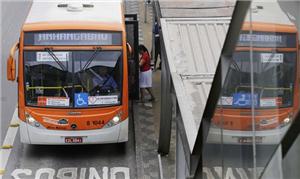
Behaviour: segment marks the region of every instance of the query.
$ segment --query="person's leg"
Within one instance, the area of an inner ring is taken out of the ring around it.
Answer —
[[[154,63],[154,69],[158,68],[156,66],[158,57],[158,53],[155,49],[155,56],[154,60],[155,58]]]
[[[162,62],[161,52],[160,41],[158,37],[157,51],[156,49],[157,54],[156,55],[156,60],[158,57],[159,54],[160,61],[158,69],[161,69],[161,60]]]
[[[146,88],[146,89],[150,95],[151,97],[150,101],[154,101],[155,99],[154,95],[153,94],[152,89],[153,88],[150,87]]]
[[[159,38],[156,38],[155,36],[155,54],[154,58],[155,56],[154,61],[155,59],[154,64],[154,69],[156,69],[156,66],[159,52],[159,47],[160,43],[159,45],[160,41],[159,43]]]
[[[160,57],[160,61],[158,69],[161,69],[161,63],[162,63],[161,59],[162,59],[160,54],[159,53]]]
[[[141,102],[144,103],[145,101],[145,88],[140,88],[141,98]]]

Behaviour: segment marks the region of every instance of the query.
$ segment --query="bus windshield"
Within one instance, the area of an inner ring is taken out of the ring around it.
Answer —
[[[250,53],[245,51],[240,51],[233,54],[232,62],[225,80],[220,103],[225,107],[242,108],[251,108],[251,99],[255,100],[253,105],[257,108],[269,108],[290,107],[293,103],[293,94],[296,71],[296,52],[262,52],[254,51],[253,54],[254,86],[254,95],[252,99],[251,94],[250,62]]]
[[[92,51],[52,51],[48,49],[44,51],[24,51],[25,81],[25,87],[26,105],[40,107],[65,108],[78,108],[97,107],[121,105],[122,89],[122,51],[102,51],[98,50]]]

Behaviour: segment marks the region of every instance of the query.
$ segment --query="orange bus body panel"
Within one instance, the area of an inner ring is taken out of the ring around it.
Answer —
[[[19,106],[19,118],[23,121],[25,121],[25,112],[29,113],[33,117],[45,127],[48,129],[63,130],[72,130],[69,125],[65,126],[58,125],[48,122],[52,120],[57,121],[60,119],[67,118],[70,123],[76,123],[78,127],[75,130],[85,130],[100,129],[116,115],[120,114],[122,121],[128,118],[128,82],[127,57],[126,44],[125,24],[111,23],[106,23],[106,24],[94,22],[45,22],[43,23],[39,23],[25,24],[23,27],[23,31],[20,38],[20,46],[18,78]],[[80,109],[60,109],[44,108],[26,107],[25,105],[24,72],[23,68],[24,64],[23,55],[23,50],[41,50],[50,47],[56,50],[93,50],[94,46],[28,46],[24,47],[24,32],[41,31],[49,31],[62,30],[66,30],[70,31],[75,30],[84,30],[116,32],[122,32],[122,46],[100,46],[104,50],[122,50],[123,58],[123,72],[122,105],[115,107],[107,107]],[[80,115],[69,115],[70,112],[76,113],[80,112]]]
[[[23,29],[24,32],[32,31],[36,31],[59,30],[89,30],[93,31],[94,30],[113,31],[122,31],[125,29],[118,23],[104,23],[81,21],[76,22],[72,21],[69,22],[67,21],[59,22],[48,22],[30,23],[24,24]]]
[[[242,30],[247,31],[248,29],[249,31],[251,27],[253,31],[268,32],[275,32],[292,33],[297,33],[297,28],[293,25],[287,25],[277,24],[269,23],[253,22],[250,27],[250,23],[249,22],[245,22],[243,26],[242,25]]]

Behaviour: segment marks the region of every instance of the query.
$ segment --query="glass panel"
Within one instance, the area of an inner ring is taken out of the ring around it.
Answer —
[[[25,69],[24,67],[25,79],[25,83],[26,99],[27,105],[32,106],[42,106],[65,107],[71,107],[73,102],[72,93],[72,89],[73,85],[72,80],[72,67],[71,52],[67,51],[53,52],[53,55],[58,59],[54,59],[48,52],[44,51],[25,51],[24,53]]]
[[[102,106],[121,105],[122,73],[122,60],[121,51],[39,51],[24,51],[25,71],[26,97],[27,105],[31,106],[48,107],[79,107]]]
[[[251,6],[245,19],[240,34],[239,39],[232,57],[222,58],[222,70],[227,69],[223,77],[224,81],[218,104],[213,118],[211,122],[211,126],[207,142],[204,146],[204,166],[203,170],[204,176],[209,179],[211,175],[215,178],[259,178],[263,175],[264,178],[283,178],[280,176],[292,176],[289,174],[282,174],[281,157],[281,147],[278,148],[282,138],[288,130],[299,107],[299,84],[298,39],[297,22],[295,14],[300,15],[300,2],[294,2],[287,7],[283,2],[271,1],[253,1]]]
[[[88,95],[88,102],[87,106],[96,106],[119,105],[121,102],[122,77],[121,52],[102,52],[97,55],[94,60],[89,60],[92,52],[78,52],[73,55],[74,60],[75,92],[75,97],[84,94]],[[81,105],[75,102],[75,107],[86,107],[86,105]],[[81,89],[75,87],[78,86],[84,87]]]
[[[291,148],[283,159],[282,164],[282,168],[283,178],[291,179],[296,178],[300,178],[300,169],[299,171],[300,163],[299,157],[300,145],[300,137],[298,136],[296,140],[294,142]]]
[[[285,146],[279,146],[277,150],[281,152],[281,147],[286,150],[287,143],[293,142],[292,146],[286,155],[284,156],[281,155],[282,152],[274,154],[270,163],[268,167],[270,168],[263,173],[263,178],[269,178],[276,175],[282,178],[300,178],[299,165],[300,167],[299,153],[299,149],[300,143],[299,136],[294,142],[291,136],[295,134],[291,134],[299,131],[292,130],[292,132],[288,134],[284,140],[292,140],[288,142],[286,141],[281,144]],[[295,29],[299,39],[298,33],[300,25],[300,1],[292,1],[288,2],[284,1],[279,1],[279,5],[282,11],[287,17],[286,23],[289,23]],[[289,128],[289,126],[294,127],[299,125],[294,123],[296,123],[299,117],[295,118],[297,113],[299,112],[299,53],[299,46],[297,46],[296,51],[297,55],[296,60],[296,69],[298,76],[296,73],[296,79],[294,84],[293,103],[292,108],[290,112],[290,116],[284,120],[290,119],[288,121],[294,122],[290,125],[282,128]],[[276,160],[276,157],[281,159],[277,163],[277,168],[280,168],[280,170],[276,172],[276,164],[274,167],[274,157]],[[298,38],[297,41],[298,44]]]
[[[258,107],[254,108],[252,120],[253,125],[253,136],[256,140],[253,144],[253,154],[254,170],[257,178],[261,176],[263,170],[271,170],[265,177],[270,178],[279,177],[281,172],[277,173],[279,169],[281,170],[280,161],[281,159],[280,152],[275,152],[282,138],[285,134],[289,127],[294,115],[298,109],[298,101],[297,97],[298,89],[297,81],[297,47],[297,28],[290,18],[288,13],[284,12],[277,1],[269,2],[252,2],[252,22],[249,28],[249,32],[254,37],[257,32],[267,33],[276,38],[263,38],[265,42],[260,44],[266,44],[266,47],[262,46],[257,46],[253,39],[252,58],[253,69],[254,93],[258,95]],[[262,74],[257,75],[257,71],[261,70],[261,66],[263,69]],[[257,59],[260,59],[260,67],[256,63]],[[258,51],[261,53],[260,57],[256,55]],[[261,88],[264,90],[257,92]]]

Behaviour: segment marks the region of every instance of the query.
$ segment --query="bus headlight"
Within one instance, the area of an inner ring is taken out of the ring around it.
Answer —
[[[30,125],[34,127],[40,128],[44,128],[40,123],[33,118],[30,114],[27,113],[25,114],[26,118],[26,122]]]
[[[119,123],[120,119],[120,117],[118,116],[116,116],[111,120],[115,123]]]
[[[119,124],[121,120],[119,115],[114,116],[108,123],[106,123],[103,127],[103,128],[107,128],[112,127],[118,124],[118,122]]]
[[[291,123],[293,118],[293,114],[291,112],[288,116],[288,117],[285,118],[282,122],[280,126],[281,127],[283,127]]]
[[[288,117],[284,119],[283,122],[285,124],[289,123],[291,119]]]

